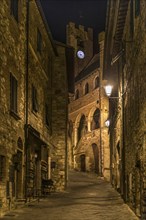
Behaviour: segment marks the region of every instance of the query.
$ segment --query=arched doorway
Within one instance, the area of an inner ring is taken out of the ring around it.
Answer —
[[[86,158],[85,154],[81,154],[83,155],[80,155],[80,167],[81,165],[80,170],[83,172],[87,171],[86,170]]]
[[[94,158],[94,167],[95,173],[99,173],[99,151],[97,146],[94,142],[92,145],[93,154]]]

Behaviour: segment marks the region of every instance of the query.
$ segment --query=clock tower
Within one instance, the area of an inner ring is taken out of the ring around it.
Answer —
[[[77,27],[76,28],[75,23],[70,22],[67,26],[67,43],[68,45],[73,47],[74,49],[75,68],[75,76],[76,76],[82,71],[92,58],[93,56],[93,31],[91,28],[87,28],[87,30],[86,31],[84,26],[80,25]]]

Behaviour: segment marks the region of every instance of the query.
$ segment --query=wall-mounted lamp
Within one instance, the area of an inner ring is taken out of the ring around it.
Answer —
[[[38,156],[38,155],[36,152],[34,156],[36,160]]]
[[[107,96],[111,99],[120,99],[122,97],[110,97],[112,93],[113,86],[111,85],[107,85],[103,88],[105,88],[105,92]]]
[[[107,85],[103,88],[105,88],[106,95],[109,97],[111,95],[113,86],[109,85]]]
[[[110,126],[110,120],[108,118],[105,122],[105,126],[108,127]]]

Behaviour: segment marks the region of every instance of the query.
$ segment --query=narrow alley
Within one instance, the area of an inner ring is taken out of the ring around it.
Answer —
[[[66,191],[62,193],[53,193],[45,198],[41,198],[39,202],[35,201],[26,205],[21,209],[13,210],[5,215],[1,220],[10,220],[15,219],[24,220],[28,219],[33,220],[95,220],[136,220],[138,219],[135,215],[130,209],[123,201],[118,193],[113,189],[109,183],[94,174],[90,174],[72,171],[69,174],[68,187]]]

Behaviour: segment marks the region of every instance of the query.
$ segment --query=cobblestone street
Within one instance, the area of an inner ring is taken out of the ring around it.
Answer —
[[[134,214],[129,208],[123,201],[118,193],[112,188],[110,184],[95,175],[91,174],[81,173],[72,171],[69,176],[69,180],[68,189],[63,193],[53,193],[45,199],[40,199],[39,203],[35,201],[27,205],[20,209],[14,210],[9,213],[1,219],[6,220],[6,219],[11,220],[13,219],[24,220],[28,219],[33,220],[94,220],[135,220],[139,219]]]

